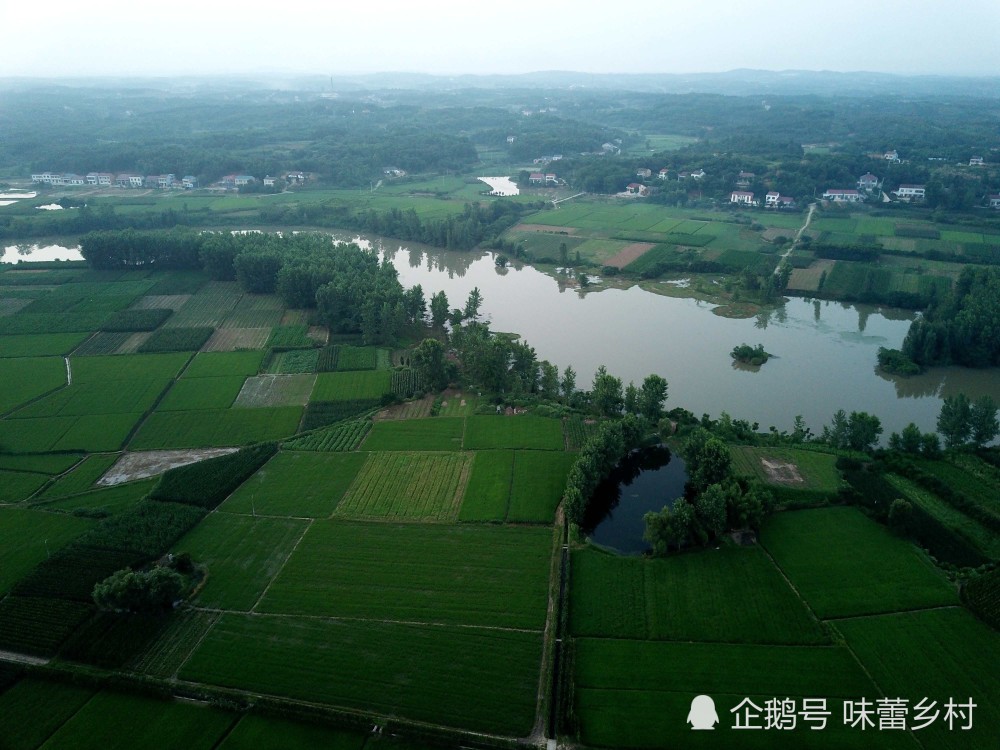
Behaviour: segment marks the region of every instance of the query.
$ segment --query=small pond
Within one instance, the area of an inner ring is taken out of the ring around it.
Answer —
[[[651,549],[643,538],[645,527],[643,516],[650,511],[659,511],[665,506],[672,506],[676,499],[683,496],[688,477],[683,459],[663,445],[634,451],[620,463],[608,478],[597,487],[590,503],[582,525],[582,531],[595,543],[626,554],[640,554]]]

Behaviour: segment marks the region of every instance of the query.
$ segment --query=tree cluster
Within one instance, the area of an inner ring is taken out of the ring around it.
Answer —
[[[93,600],[100,609],[116,612],[125,612],[137,614],[161,615],[171,610],[184,587],[184,578],[177,572],[165,567],[157,567],[147,571],[133,571],[129,569],[120,570],[95,585],[93,591]]]
[[[964,394],[944,398],[937,422],[937,428],[943,437],[946,448],[960,448],[971,444],[976,447],[982,447],[996,438],[1000,430],[1000,422],[997,417],[998,407],[994,400],[988,395],[984,395],[972,401]]]
[[[866,412],[853,411],[849,416],[842,408],[833,415],[832,423],[822,429],[820,440],[835,448],[842,449],[848,449],[861,452],[870,452],[874,450],[883,431],[879,418]]]

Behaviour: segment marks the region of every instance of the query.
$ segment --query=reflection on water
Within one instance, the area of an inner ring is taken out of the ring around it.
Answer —
[[[597,544],[629,554],[638,554],[651,549],[643,538],[645,528],[644,517],[648,511],[659,511],[666,506],[672,507],[675,500],[683,496],[688,477],[683,460],[663,445],[634,451],[619,464],[608,478],[599,484],[592,497],[580,529]]]
[[[987,392],[1000,402],[1000,378],[997,371],[946,370],[911,379],[888,378],[874,373],[878,346],[900,347],[914,313],[838,302],[797,298],[748,320],[709,315],[714,306],[708,302],[657,295],[635,287],[627,289],[589,288],[586,294],[566,294],[566,280],[545,275],[529,266],[512,262],[506,274],[497,274],[491,254],[441,251],[410,246],[405,253],[390,254],[405,286],[421,283],[426,297],[444,290],[451,307],[460,307],[474,286],[484,294],[483,314],[495,330],[519,332],[542,359],[577,370],[580,387],[587,387],[598,366],[604,363],[615,376],[638,383],[649,373],[659,373],[669,381],[669,404],[716,416],[722,412],[787,431],[798,413],[818,433],[837,409],[865,411],[881,417],[886,436],[913,421],[924,431],[934,430],[942,397],[961,390],[972,398]],[[760,344],[775,357],[753,374],[732,366],[731,348],[743,343]]]

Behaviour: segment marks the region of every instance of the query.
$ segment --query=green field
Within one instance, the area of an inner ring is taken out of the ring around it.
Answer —
[[[256,609],[260,612],[523,628],[541,630],[546,616],[551,530],[504,527],[376,524],[318,521],[313,524]]]
[[[951,608],[842,620],[835,625],[887,696],[909,699],[911,706],[923,698],[935,701],[942,716],[930,726],[914,733],[926,747],[960,750],[975,748],[995,748],[1000,732],[1000,674],[996,669],[996,654],[1000,653],[1000,634],[977,620],[963,608]],[[944,720],[945,704],[950,698],[959,704],[971,699],[977,704],[972,715],[972,730],[960,730],[966,721],[957,717],[952,731]]]
[[[180,750],[211,750],[226,732],[233,721],[231,715],[221,709],[167,701],[137,695],[103,692],[95,696],[56,731],[44,746],[48,750],[72,749],[77,750],[162,750],[167,747]],[[107,720],[113,715],[114,721]]]
[[[43,509],[54,509],[72,512],[98,512],[114,515],[122,512],[134,506],[151,491],[157,479],[152,478],[144,480],[136,481],[88,491],[53,500],[44,500]]]
[[[188,378],[177,379],[157,407],[157,411],[186,411],[204,409],[227,409],[232,405],[243,386],[245,379],[242,375],[231,376]]]
[[[14,503],[22,501],[34,493],[50,480],[49,475],[29,472],[0,470],[0,503]]]
[[[176,412],[155,412],[143,424],[130,445],[132,450],[146,450],[235,446],[270,440],[280,439],[295,434],[303,411],[301,407],[278,408],[205,410]]]
[[[0,508],[0,594],[7,592],[13,584],[19,580],[40,562],[88,529],[94,521],[64,514],[50,513],[28,509]]]
[[[0,391],[0,415],[32,399],[37,398],[66,384],[66,370],[63,360],[57,357],[21,357],[23,358],[0,359],[0,381],[5,385]]]
[[[219,509],[224,512],[249,514],[253,512],[266,516],[283,516],[321,518],[329,517],[367,459],[367,455],[354,453],[326,453],[281,451],[237,490]]]
[[[72,357],[71,362],[74,384],[89,383],[102,383],[106,381],[158,380],[167,380],[175,378],[191,357],[190,353],[159,353],[92,357]]]
[[[140,414],[150,409],[167,387],[170,380],[138,380],[74,383],[27,406],[20,409],[12,416],[16,418],[124,414]]]
[[[180,672],[181,678],[407,718],[512,735],[527,735],[533,723],[541,657],[541,634],[501,630],[428,626],[394,623],[233,615],[224,615]]]
[[[913,544],[895,537],[853,507],[837,507],[775,514],[765,523],[760,536],[761,542],[814,612],[822,618],[881,613],[953,604],[957,602],[956,592],[944,577]]]
[[[506,519],[510,496],[513,471],[514,451],[508,450],[496,450],[492,451],[479,451],[474,454],[471,472],[459,516],[460,521],[502,521]]]
[[[177,552],[188,552],[197,563],[207,567],[208,578],[195,603],[201,606],[231,610],[250,610],[283,564],[304,532],[308,522],[294,519],[255,518],[222,513],[213,513],[173,546]]]
[[[291,375],[265,374],[247,378],[233,404],[237,408],[252,408],[294,406],[305,406],[309,401],[315,382],[316,376],[312,374],[299,374]]]
[[[356,450],[372,426],[372,422],[366,419],[345,422],[287,441],[282,445],[291,450],[337,452]]]
[[[70,472],[60,477],[41,494],[43,498],[57,498],[87,491],[93,488],[94,484],[118,459],[117,455],[95,455],[88,456]]]
[[[371,454],[344,498],[336,507],[334,515],[348,518],[447,522],[457,519],[469,471],[470,456],[460,453],[396,453]]]
[[[576,713],[579,718],[581,740],[591,746],[650,748],[677,747],[738,747],[768,748],[773,747],[871,747],[869,736],[854,737],[838,731],[840,699],[878,696],[875,687],[845,647],[781,646],[687,643],[583,638],[574,643]],[[794,699],[823,697],[830,701],[832,714],[827,729],[818,733],[803,727],[793,735],[774,731],[734,732],[731,709],[747,697],[760,706],[775,696]],[[715,733],[692,733],[686,721],[693,697],[702,693],[714,697],[721,722]],[[901,734],[903,745],[893,745],[893,736],[879,736],[879,746],[915,747]]]
[[[37,750],[57,730],[92,698],[95,692],[91,689],[37,679],[23,679],[0,696],[0,714],[3,724],[1,747],[5,750]]]
[[[182,374],[182,379],[190,378],[252,376],[258,373],[263,359],[264,353],[260,351],[238,351],[234,352],[205,352],[197,354],[191,361]]]
[[[417,450],[434,451],[461,450],[466,419],[454,417],[430,418],[409,420],[380,421],[375,423],[361,447],[364,451],[412,451]]]
[[[319,747],[328,750],[361,750],[367,741],[363,733],[329,728],[312,724],[296,723],[287,719],[269,718],[257,715],[245,715],[226,737],[222,744],[218,746],[218,750],[256,750],[279,747],[283,750],[314,750]]]
[[[562,453],[527,451],[515,451],[510,499],[506,520],[513,522],[533,522],[551,524],[554,519],[556,509],[566,488],[566,479],[570,468],[576,459],[575,455]]]
[[[17,335],[0,336],[0,350],[5,358],[60,356],[68,354],[88,337],[88,333],[62,333],[58,334]]]
[[[468,450],[497,449],[503,448],[516,449],[564,450],[564,442],[560,420],[529,416],[502,416],[482,415],[467,418],[464,446]]]
[[[805,645],[829,642],[822,628],[761,549],[728,546],[654,560],[616,555],[587,549],[572,553],[571,627],[574,633],[584,636],[713,642]]]
[[[809,450],[799,450],[792,448],[759,448],[747,446],[732,446],[731,451],[734,471],[739,474],[756,478],[767,484],[798,490],[834,494],[838,491],[841,481],[836,465],[837,456]]]
[[[310,400],[317,401],[351,400],[362,399],[377,399],[386,394],[391,392],[391,379],[389,371],[354,371],[350,372],[325,372],[317,375],[315,385]]]

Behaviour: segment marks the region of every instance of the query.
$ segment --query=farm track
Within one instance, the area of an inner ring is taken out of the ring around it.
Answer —
[[[249,611],[252,614],[257,614],[256,609],[264,598],[275,581],[281,574],[288,562],[291,558],[312,526],[314,519],[309,519],[309,523],[305,527],[300,537],[292,547],[288,554],[263,591]]]
[[[810,224],[817,205],[816,203],[811,203],[809,209],[805,223],[797,232],[793,241],[785,252],[779,257],[779,261],[775,268],[775,274],[777,274],[783,263],[799,243],[803,234]]]
[[[294,614],[263,612],[254,611],[256,607],[248,611],[192,606],[192,610],[200,612],[277,619],[296,620],[307,620],[333,622],[354,622],[412,626],[421,627],[436,627],[452,629],[460,629],[501,632],[513,632],[529,634],[540,634],[545,631],[539,629],[447,622],[358,617],[342,617],[322,615]]]

